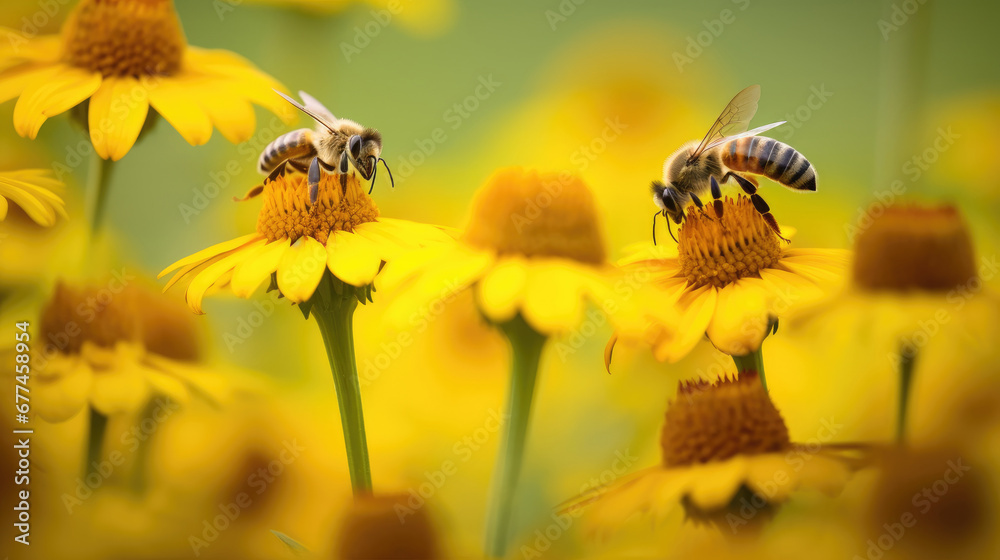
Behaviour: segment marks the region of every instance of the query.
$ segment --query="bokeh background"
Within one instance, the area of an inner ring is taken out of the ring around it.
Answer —
[[[748,0],[701,2],[513,1],[404,0],[388,22],[386,2],[176,1],[189,44],[238,52],[293,90],[306,90],[340,115],[379,129],[385,138],[383,154],[395,175],[395,190],[381,174],[373,196],[385,215],[461,228],[473,193],[496,168],[512,165],[575,171],[597,195],[610,255],[649,237],[649,181],[660,177],[663,160],[684,141],[700,138],[729,99],[746,85],[761,84],[762,98],[753,126],[788,119],[773,135],[802,151],[819,171],[819,192],[801,195],[767,183],[762,191],[779,221],[798,229],[794,242],[804,247],[851,248],[851,229],[891,178],[904,181],[907,201],[954,203],[964,213],[981,257],[1000,252],[1000,176],[994,168],[1000,112],[999,4],[985,1],[925,2],[894,30],[879,26],[891,18],[893,2],[807,2]],[[287,552],[269,530],[280,530],[323,555],[332,548],[350,492],[333,386],[318,330],[290,306],[262,294],[250,302],[223,294],[206,302],[207,315],[197,320],[210,362],[259,389],[223,409],[194,404],[158,426],[149,466],[152,490],[141,500],[105,487],[70,514],[59,497],[72,489],[83,453],[84,415],[57,426],[36,421],[38,478],[31,554],[2,541],[11,558],[179,558],[193,555],[189,538],[245,488],[253,488],[254,502],[200,554],[205,558],[275,558]],[[481,322],[464,294],[413,326],[409,345],[380,320],[392,294],[380,294],[356,315],[356,339],[375,489],[415,493],[450,459],[459,468],[424,500],[452,557],[477,557],[481,546],[484,506],[499,433],[488,429],[505,396],[508,352],[503,339]],[[258,135],[235,146],[216,133],[206,146],[192,147],[162,121],[118,165],[112,180],[102,261],[82,263],[82,190],[88,157],[67,180],[71,220],[46,231],[13,219],[0,224],[0,260],[6,293],[3,317],[36,314],[56,279],[71,274],[97,276],[121,265],[147,278],[178,258],[252,229],[258,205],[231,201],[261,181],[254,168],[262,146],[288,128],[258,109]],[[515,520],[520,545],[550,524],[552,508],[595,478],[607,482],[625,455],[631,472],[657,463],[659,422],[679,380],[734,372],[731,361],[706,343],[677,365],[660,365],[644,350],[624,349],[609,377],[600,360],[610,329],[604,324],[565,354],[550,348],[544,360]],[[892,433],[894,372],[883,356],[830,346],[827,339],[791,329],[768,341],[766,358],[775,401],[797,440],[814,438],[823,418],[843,422],[838,440],[887,440]],[[0,106],[0,158],[3,168],[50,167],[87,143],[84,134],[65,116],[50,120],[34,143],[13,133],[13,101]],[[653,546],[679,537],[680,516],[658,533],[594,545],[572,526],[542,554],[559,558]],[[249,478],[292,441],[305,449],[258,495]],[[0,24],[16,28],[41,10],[38,1],[4,0]],[[931,147],[941,128],[958,137],[916,174],[911,161]],[[980,348],[997,342],[995,323],[960,326]],[[271,310],[262,324],[245,331],[255,301]],[[939,388],[918,372],[914,416],[921,417],[919,394]],[[52,16],[42,31],[56,33],[71,1]],[[944,370],[958,358],[948,346],[934,363]],[[987,290],[997,289],[997,278],[983,275]],[[844,354],[865,363],[843,366]],[[898,67],[917,69],[893,79]],[[795,520],[795,505],[781,515]]]

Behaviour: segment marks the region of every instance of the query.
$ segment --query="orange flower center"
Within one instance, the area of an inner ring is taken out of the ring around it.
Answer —
[[[405,558],[417,560],[438,558],[436,535],[429,516],[423,508],[413,509],[407,505],[408,495],[396,495],[376,496],[368,495],[355,498],[341,526],[338,558],[364,559],[387,558]]]
[[[118,342],[141,342],[148,351],[173,359],[189,361],[198,358],[199,350],[196,326],[190,314],[183,305],[173,305],[156,292],[151,292],[130,284],[123,287],[115,281],[101,286],[71,287],[59,281],[51,298],[41,313],[40,326],[43,344],[63,354],[79,353],[85,341],[106,348],[111,348]]]
[[[475,246],[496,251],[500,254],[516,254],[531,257],[560,257],[590,264],[603,264],[606,256],[593,195],[580,178],[568,173],[554,173],[542,174],[517,168],[508,168],[497,171],[476,195],[469,225],[464,240]]]
[[[351,231],[359,224],[374,221],[379,215],[378,208],[362,186],[356,174],[322,174],[316,204],[310,204],[306,175],[295,173],[286,176],[279,176],[273,181],[266,181],[262,188],[263,204],[258,217],[256,231],[271,241],[288,238],[294,241],[303,236],[309,236],[325,244],[331,231]]]
[[[81,0],[63,27],[64,55],[68,63],[74,66],[101,73],[104,77],[119,76],[172,75],[180,69],[186,44],[182,28],[171,0]]]
[[[957,209],[950,206],[927,208],[912,206],[895,206],[886,209],[856,240],[853,276],[855,284],[863,289],[875,291],[882,290],[902,291],[913,290],[947,291],[977,278],[974,251],[970,233]]]
[[[703,211],[689,211],[678,234],[678,248],[681,273],[692,287],[710,285],[721,288],[743,277],[759,276],[759,271],[770,267],[777,263],[781,256],[780,240],[756,210],[748,198],[740,196],[734,199],[728,197],[723,200],[723,218],[717,217],[713,209],[708,207]]]
[[[749,455],[783,451],[791,447],[788,430],[781,416],[766,393],[755,372],[745,371],[736,378],[724,378],[712,383],[701,381],[680,383],[676,400],[668,407],[664,426],[661,435],[662,458],[665,466],[673,467],[724,460],[740,454]]]

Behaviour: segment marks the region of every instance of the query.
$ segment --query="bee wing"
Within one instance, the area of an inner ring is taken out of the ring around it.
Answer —
[[[275,89],[274,91],[295,107],[315,120],[326,128],[332,133],[336,133],[334,122],[329,120],[325,117],[304,106],[293,99],[289,96]]]
[[[708,144],[705,148],[705,150],[713,148],[726,142],[744,137],[754,136],[786,123],[788,121],[780,121],[766,125],[744,132],[730,136],[726,136],[718,139]]]
[[[305,107],[314,113],[323,117],[331,123],[336,122],[337,119],[332,112],[316,99],[304,91],[299,90],[299,95],[303,102]]]
[[[704,152],[710,144],[720,139],[746,131],[750,121],[756,112],[760,96],[760,85],[752,85],[739,92],[729,103],[722,112],[696,149],[691,154],[689,161],[694,160]]]

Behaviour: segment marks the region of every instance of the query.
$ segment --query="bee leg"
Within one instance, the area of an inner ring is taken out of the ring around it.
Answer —
[[[321,178],[320,161],[319,157],[314,157],[311,161],[308,170],[307,175],[310,203],[315,204],[317,200],[319,184]]]
[[[699,210],[702,210],[704,206],[701,200],[696,196],[694,192],[690,192],[689,195],[692,201],[696,206]]]
[[[711,192],[713,199],[713,206],[717,219],[722,219],[724,207],[722,199],[721,188],[714,176],[710,176]]]
[[[347,174],[349,170],[349,160],[348,155],[346,151],[344,151],[340,159],[338,172],[341,174]]]
[[[747,179],[737,174],[731,174],[744,191],[750,195],[750,199],[756,210],[778,237],[787,242],[790,241],[781,235],[780,228],[770,211],[769,206],[757,192],[757,187]]]

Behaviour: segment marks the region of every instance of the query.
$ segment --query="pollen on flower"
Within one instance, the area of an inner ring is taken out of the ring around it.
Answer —
[[[592,193],[579,177],[566,173],[554,173],[542,174],[517,168],[507,168],[496,172],[478,193],[473,203],[471,221],[466,230],[465,240],[475,246],[496,251],[500,254],[513,254],[531,257],[560,257],[591,264],[602,264],[606,257],[595,203]]]
[[[355,174],[340,175],[336,174],[323,175],[320,182],[316,204],[310,204],[307,179],[304,174],[279,175],[274,181],[266,181],[262,190],[263,204],[258,217],[256,231],[271,241],[289,239],[293,242],[303,236],[309,236],[326,245],[330,232],[341,231],[351,232],[359,224],[374,221],[379,215],[378,208],[365,191]]]
[[[63,31],[64,55],[68,64],[100,73],[104,76],[130,76],[171,75],[180,69],[186,44],[185,37],[172,0],[82,0],[71,14]]]
[[[162,356],[183,361],[196,360],[200,347],[190,313],[181,305],[174,305],[155,291],[147,290],[133,284],[122,285],[114,281],[103,285],[71,286],[59,281],[54,292],[42,311],[40,321],[42,340],[54,350],[64,354],[78,354],[85,342],[111,349],[118,342],[142,343],[145,349]]]
[[[724,460],[739,454],[749,455],[783,451],[791,447],[788,430],[780,414],[772,403],[755,372],[745,371],[736,378],[724,378],[711,383],[701,381],[680,383],[676,399],[667,409],[664,427],[661,433],[662,460],[665,466],[672,467]]]
[[[781,259],[780,240],[756,210],[748,198],[740,196],[734,199],[727,197],[723,202],[723,215],[720,219],[711,208],[689,212],[679,232],[678,241],[679,262],[682,275],[686,277],[690,286],[697,287],[708,285],[720,288],[732,283],[741,278],[759,275],[760,270],[771,267]]]
[[[853,276],[855,284],[862,289],[903,291],[914,290],[947,291],[978,278],[971,235],[958,210],[951,206],[924,208],[916,206],[894,206],[886,209],[856,240]]]

